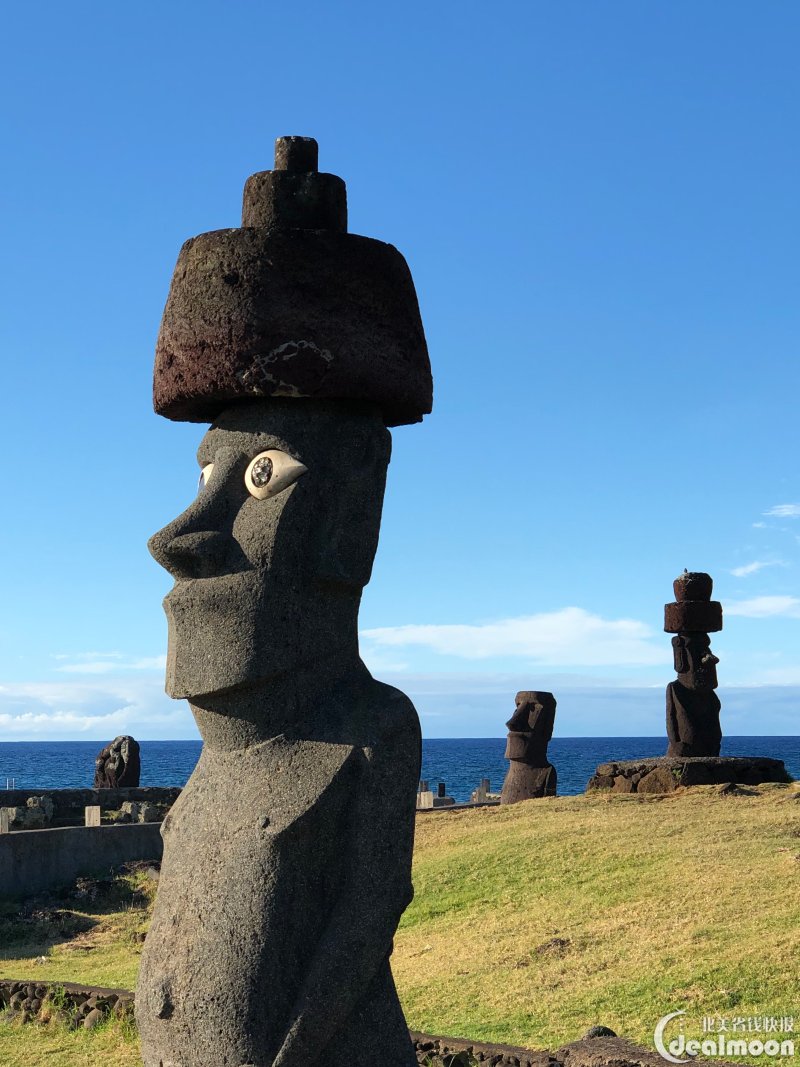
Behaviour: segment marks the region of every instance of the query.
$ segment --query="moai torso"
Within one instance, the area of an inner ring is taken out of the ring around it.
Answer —
[[[552,693],[524,691],[516,695],[516,710],[507,724],[509,730],[505,755],[510,764],[501,794],[501,803],[512,803],[548,795],[555,795],[557,786],[556,770],[548,761],[547,748],[553,733],[556,703]]]
[[[719,756],[722,735],[719,719],[721,705],[715,690],[718,685],[716,667],[719,659],[711,652],[709,633],[722,630],[722,605],[710,599],[713,587],[712,578],[704,572],[686,572],[674,581],[676,601],[665,606],[665,631],[675,634],[672,641],[677,681],[668,684],[666,693],[668,746],[667,756]]]
[[[184,245],[164,317],[156,356],[155,409],[173,418],[214,422],[200,446],[201,490],[190,508],[151,539],[151,552],[176,580],[164,603],[169,625],[167,688],[171,696],[188,698],[205,744],[200,762],[163,825],[164,858],[153,920],[144,948],[135,1004],[145,1067],[412,1067],[416,1062],[388,962],[397,921],[411,898],[410,872],[421,738],[416,713],[405,695],[372,679],[358,656],[357,611],[376,549],[390,440],[386,425],[417,421],[430,409],[430,371],[412,283],[403,259],[392,247],[347,234],[343,182],[316,172],[316,142],[291,138],[278,141],[275,171],[253,176],[246,185],[243,229],[205,234]]]

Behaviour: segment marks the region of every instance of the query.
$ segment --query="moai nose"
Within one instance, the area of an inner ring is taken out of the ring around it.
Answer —
[[[161,531],[152,537],[148,543],[148,548],[155,559],[177,580],[185,580],[212,577],[223,573],[224,562],[229,553],[230,537],[218,531],[199,531],[182,534],[162,536],[168,531]]]

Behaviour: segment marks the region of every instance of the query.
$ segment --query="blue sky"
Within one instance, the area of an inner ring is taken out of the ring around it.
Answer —
[[[375,673],[413,695],[427,736],[499,736],[519,688],[552,688],[558,697],[560,735],[662,734],[664,685],[674,675],[661,611],[682,568],[711,571],[727,624],[715,640],[727,733],[795,733],[800,695],[800,528],[797,213],[800,7],[787,1],[758,4],[714,0],[367,4],[172,2],[108,5],[76,1],[18,5],[5,15],[2,199],[3,611],[0,621],[0,739],[107,738],[128,729],[143,738],[196,736],[189,711],[161,694],[166,631],[160,603],[171,582],[145,551],[146,538],[190,502],[198,479],[194,453],[203,429],[158,419],[150,405],[153,346],[177,251],[187,236],[239,223],[241,187],[248,174],[269,167],[277,134],[315,135],[322,165],[348,182],[351,230],[397,244],[415,276],[434,371],[435,413],[422,425],[396,430],[379,558],[362,607],[363,654]]]

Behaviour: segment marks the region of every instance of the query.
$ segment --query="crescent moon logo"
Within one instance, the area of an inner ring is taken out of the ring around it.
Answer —
[[[654,1044],[657,1051],[662,1058],[674,1064],[686,1064],[689,1060],[678,1058],[670,1054],[664,1044],[664,1031],[668,1023],[673,1019],[679,1016],[685,1015],[685,1010],[681,1010],[666,1015],[661,1018],[656,1025],[654,1032]]]

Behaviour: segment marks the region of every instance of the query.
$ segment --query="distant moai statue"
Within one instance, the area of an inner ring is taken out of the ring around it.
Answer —
[[[722,605],[712,600],[713,580],[707,573],[685,571],[673,583],[676,601],[665,605],[665,631],[676,635],[672,638],[674,665],[679,678],[666,687],[666,719],[669,744],[666,756],[719,756],[722,736],[719,718],[721,703],[715,691],[718,684],[716,666],[719,660],[711,651],[709,633],[722,630]]]
[[[516,710],[507,724],[509,730],[505,756],[511,762],[502,788],[501,804],[514,803],[529,799],[555,795],[557,788],[557,770],[548,762],[547,747],[552,737],[556,708],[556,701],[552,693],[541,691],[522,691],[515,696]]]
[[[163,823],[164,854],[153,918],[144,948],[135,995],[144,1067],[416,1067],[417,1061],[389,967],[392,942],[400,916],[412,898],[411,864],[421,745],[417,714],[406,695],[373,679],[358,656],[358,609],[377,545],[391,438],[387,427],[420,421],[432,406],[430,366],[412,278],[402,255],[390,244],[347,233],[346,187],[340,178],[317,170],[317,142],[293,136],[276,142],[275,170],[251,175],[245,186],[242,227],[201,234],[182,246],[155,351],[154,400],[156,412],[176,420],[213,423],[200,444],[201,487],[194,503],[150,540],[150,551],[176,580],[164,603],[168,621],[167,692],[188,700],[205,744],[197,767]]]
[[[134,738],[128,735],[122,735],[117,737],[99,753],[95,761],[94,788],[134,788],[140,785],[140,746]]]

